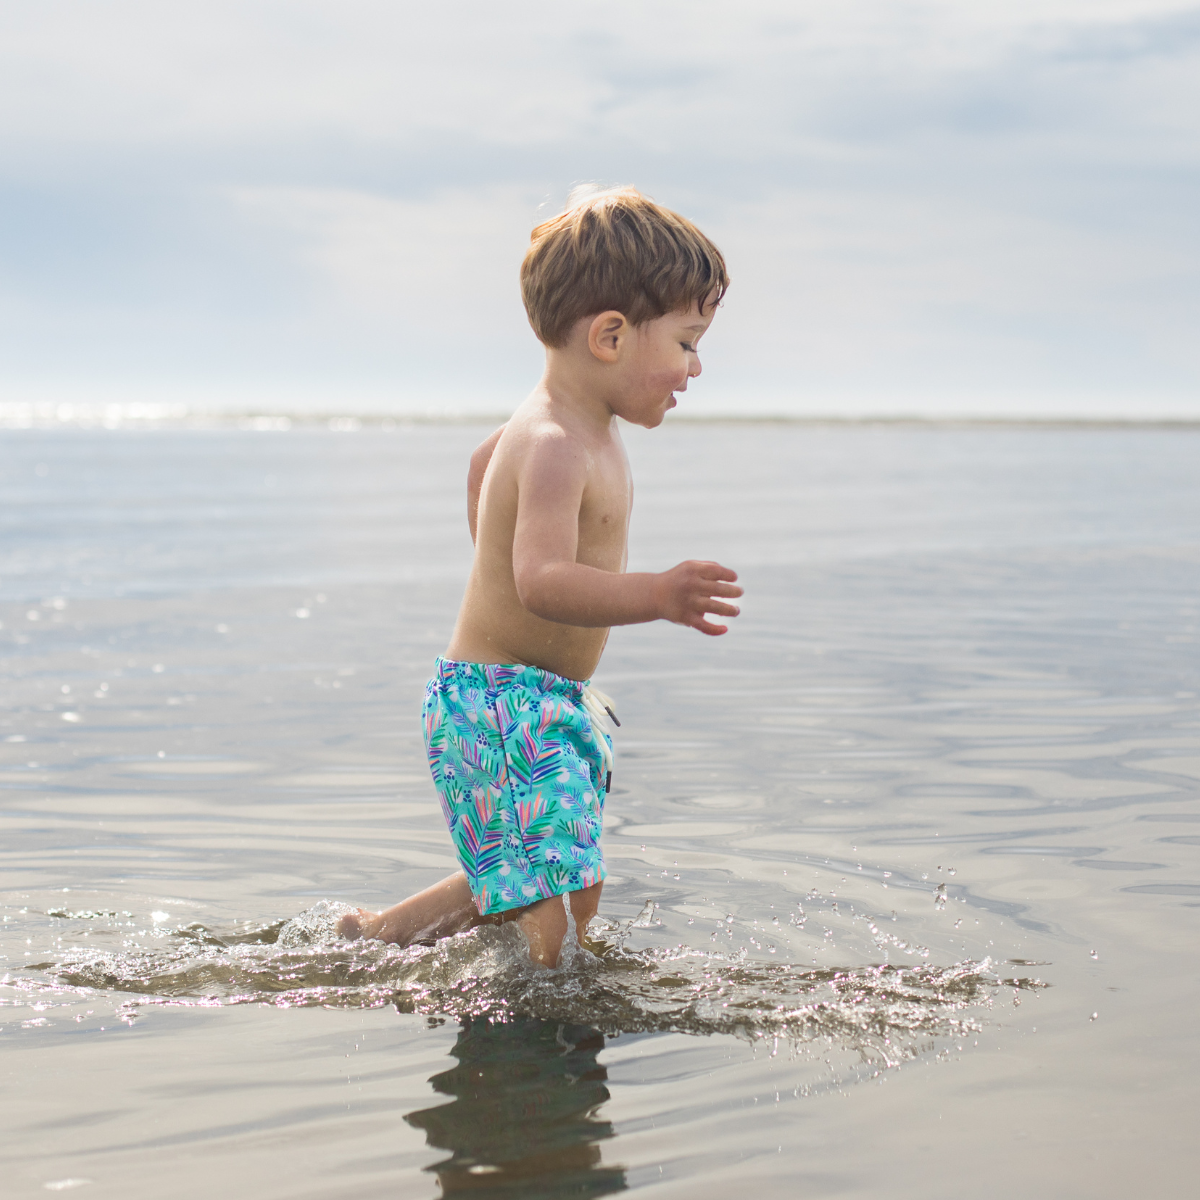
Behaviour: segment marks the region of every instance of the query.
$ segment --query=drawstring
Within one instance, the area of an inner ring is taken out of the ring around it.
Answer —
[[[612,747],[609,738],[608,720],[618,727],[622,724],[616,716],[612,699],[603,692],[589,684],[584,686],[582,694],[582,703],[589,716],[594,736],[600,748],[607,774],[605,789],[606,793],[610,785],[614,759]]]

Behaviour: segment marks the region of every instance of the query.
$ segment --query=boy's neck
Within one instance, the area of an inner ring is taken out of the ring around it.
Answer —
[[[545,397],[554,408],[565,410],[600,431],[610,428],[616,415],[606,396],[608,380],[590,354],[585,358],[569,347],[564,349],[547,348],[545,369],[537,391]]]

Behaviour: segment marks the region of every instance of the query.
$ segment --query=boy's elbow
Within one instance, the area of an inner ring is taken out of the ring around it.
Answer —
[[[549,620],[556,620],[554,589],[546,568],[543,566],[514,571],[514,581],[518,598],[523,608],[533,615]]]
[[[536,616],[543,616],[542,608],[543,592],[532,572],[515,572],[514,581],[518,599],[522,607],[527,611]]]

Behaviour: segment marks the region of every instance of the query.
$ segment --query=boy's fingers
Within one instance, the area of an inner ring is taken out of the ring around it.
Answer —
[[[741,597],[744,593],[744,588],[732,584],[722,583],[713,583],[708,587],[709,595],[727,597]]]
[[[722,625],[718,625],[699,618],[691,623],[691,627],[710,636],[715,636],[723,634],[727,632],[727,627]]]
[[[706,580],[720,580],[735,583],[738,577],[735,572],[716,563],[705,562],[701,564],[705,569],[702,574]]]
[[[724,616],[736,617],[740,612],[739,607],[715,600],[709,600],[705,606],[704,612]]]

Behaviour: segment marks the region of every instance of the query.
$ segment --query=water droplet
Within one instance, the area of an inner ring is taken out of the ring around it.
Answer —
[[[305,619],[309,618],[311,614],[309,609],[305,608],[298,608],[295,612],[295,616],[300,619]]]
[[[1094,960],[1098,960],[1098,952],[1094,949],[1090,951],[1090,957]]]

